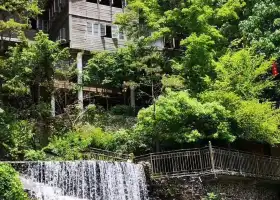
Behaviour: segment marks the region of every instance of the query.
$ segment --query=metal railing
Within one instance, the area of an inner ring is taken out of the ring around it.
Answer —
[[[127,154],[123,154],[106,150],[99,149],[93,148],[91,148],[87,150],[82,152],[82,155],[80,159],[78,160],[95,160],[110,161],[127,162],[129,158],[129,155]],[[4,163],[17,164],[31,163],[44,162],[44,160],[32,161],[16,161],[0,160],[0,163]],[[46,161],[52,160],[53,161],[61,161],[61,160],[58,156],[54,155],[52,155],[51,159],[47,159]],[[63,162],[72,162],[67,160],[66,160]]]
[[[83,152],[83,155],[84,159],[89,160],[93,159],[96,160],[116,161],[121,161],[125,162],[129,159],[129,155],[125,154],[122,154],[110,151],[93,148],[91,148],[87,151]]]
[[[136,157],[136,162],[140,162],[142,161],[149,162],[151,166],[151,172],[154,177],[170,176],[172,177],[214,174],[212,175],[230,175],[252,177],[277,180],[280,180],[280,158],[263,156],[240,151],[224,149],[212,146],[210,142],[209,146],[199,149],[193,149],[158,153],[154,153],[139,157]]]
[[[172,177],[187,176],[206,175],[210,174],[217,175],[230,175],[252,177],[274,180],[280,180],[280,158],[258,155],[245,152],[214,147],[213,148],[210,142],[208,147],[192,149],[157,153],[153,153],[141,156],[135,158],[134,162],[138,163],[142,161],[150,163],[151,169],[151,175],[154,177],[170,176]],[[129,159],[129,155],[98,149],[92,148],[83,153],[84,160],[93,160],[118,161],[125,162]],[[20,164],[41,162],[43,161],[0,161],[0,163]]]

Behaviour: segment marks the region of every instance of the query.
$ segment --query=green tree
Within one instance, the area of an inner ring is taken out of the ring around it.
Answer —
[[[0,149],[3,153],[4,151],[4,155],[5,156],[1,155],[2,159],[13,159],[11,160],[19,159],[23,159],[24,154],[26,150],[34,148],[34,143],[33,139],[34,135],[33,128],[33,124],[29,121],[20,119],[11,114],[12,111],[9,112],[2,111],[0,114]],[[13,110],[14,113],[16,111],[14,110]]]
[[[69,59],[69,53],[67,48],[61,48],[59,43],[49,40],[47,35],[41,32],[36,35],[34,43],[29,44],[24,39],[23,42],[15,47],[11,48],[9,52],[9,56],[3,65],[1,65],[0,71],[2,75],[4,80],[3,89],[11,94],[30,94],[32,87],[34,91],[34,97],[36,103],[40,102],[41,95],[40,94],[40,86],[44,86],[49,94],[53,92],[54,88],[54,83],[55,73],[62,69],[66,69],[64,61]],[[63,73],[67,74],[67,70]]]
[[[1,18],[0,25],[0,50],[3,51],[4,49],[4,41],[9,39],[12,35],[18,34],[21,31],[28,29],[29,25],[29,18],[36,17],[41,11],[38,6],[38,1],[36,0],[31,1],[27,0],[0,0],[0,20]]]
[[[96,84],[113,87],[124,88],[129,88],[133,91],[137,87],[140,91],[139,95],[144,95],[149,97],[150,99],[154,99],[156,94],[156,88],[160,90],[160,82],[162,75],[168,68],[164,60],[163,53],[159,51],[154,47],[150,46],[147,46],[147,42],[140,38],[137,42],[133,43],[129,43],[124,47],[119,49],[115,52],[102,52],[94,53],[93,56],[89,61],[85,70],[86,74],[86,79],[88,84]],[[151,92],[145,92],[141,90],[142,86],[151,88]],[[133,100],[131,98],[131,103]]]
[[[31,122],[32,120],[36,127],[29,127],[32,133],[36,132],[36,141],[39,140],[39,144],[43,144],[47,142],[50,134],[51,114],[50,108],[51,96],[55,91],[54,84],[55,78],[62,78],[67,79],[71,74],[71,66],[70,68],[68,62],[64,62],[69,59],[69,53],[67,48],[61,48],[60,43],[49,40],[47,35],[41,32],[36,35],[34,43],[29,43],[23,38],[21,43],[10,49],[8,53],[8,58],[3,61],[0,66],[0,72],[3,83],[3,92],[1,93],[5,98],[3,108],[8,112],[13,111],[17,108],[15,120],[19,122],[22,120]],[[5,126],[12,127],[8,122]]]
[[[229,50],[226,54],[221,57],[217,63],[215,69],[216,77],[213,82],[205,81],[210,85],[210,89],[217,91],[233,92],[239,96],[243,99],[261,98],[266,89],[274,87],[275,83],[272,79],[272,77],[268,76],[268,72],[270,68],[271,64],[271,60],[266,60],[264,56],[256,55],[253,50],[249,49],[244,49],[237,51],[233,51]]]
[[[244,11],[244,20],[240,21],[239,25],[241,33],[242,38],[244,43],[243,45],[247,45],[255,47],[258,53],[262,53],[268,57],[269,57],[273,54],[279,56],[279,51],[280,37],[279,33],[280,21],[280,2],[276,0],[246,0],[247,5]]]
[[[148,77],[152,77],[162,72],[162,68],[164,64],[162,53],[157,51],[155,47],[147,47],[145,42],[141,39],[136,43],[129,43],[124,47],[119,49],[115,52],[94,52],[92,58],[88,62],[86,70],[86,78],[89,83],[99,84],[107,86],[122,87],[125,81],[126,83],[133,82],[137,85],[139,82],[143,83],[152,79]]]
[[[222,138],[232,141],[235,137],[227,130],[230,117],[230,113],[222,106],[216,102],[204,103],[199,102],[196,98],[192,98],[186,91],[174,92],[167,90],[166,94],[159,97],[155,104],[155,114],[153,105],[146,109],[141,110],[138,115],[138,120],[135,131],[139,138],[141,140],[150,147],[154,146],[156,142],[164,143],[168,141],[171,142],[183,143],[190,142],[194,142],[200,139],[207,138],[212,138],[217,134]]]

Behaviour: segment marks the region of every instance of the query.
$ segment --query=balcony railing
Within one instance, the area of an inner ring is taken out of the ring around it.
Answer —
[[[206,175],[210,174],[217,175],[232,175],[239,176],[260,178],[274,180],[280,180],[280,158],[262,156],[244,152],[213,147],[212,148],[211,143],[208,147],[197,149],[193,149],[176,151],[150,154],[136,158],[136,162],[145,161],[151,163],[151,172],[154,177],[171,176],[171,177],[199,175]]]

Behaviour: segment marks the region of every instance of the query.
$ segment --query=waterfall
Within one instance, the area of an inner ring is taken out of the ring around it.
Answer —
[[[32,193],[35,199],[42,200],[148,200],[148,197],[143,166],[131,163],[112,162],[100,161],[84,161],[62,162],[50,161],[52,162],[43,162],[29,163],[21,176],[21,180],[26,190]]]

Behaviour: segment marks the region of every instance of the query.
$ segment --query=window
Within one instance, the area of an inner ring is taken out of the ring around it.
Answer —
[[[118,38],[119,37],[119,33],[118,26],[114,25],[111,27],[112,37],[113,38]]]
[[[87,22],[87,34],[90,35],[99,36],[99,27],[100,27],[98,22],[92,22],[94,23],[90,22]]]
[[[112,27],[110,25],[106,25],[106,32],[105,37],[110,38],[112,38]]]
[[[61,30],[61,39],[66,40],[66,30],[67,29],[63,28]]]
[[[100,36],[102,37],[106,37],[106,25],[104,24],[100,24]]]
[[[127,0],[122,0],[122,6],[124,9],[127,5]]]
[[[41,30],[46,33],[48,32],[48,26],[49,24],[47,20],[44,20],[37,18],[37,21],[36,26],[38,30]]]
[[[92,35],[92,23],[91,22],[87,22],[87,33],[90,35]]]
[[[104,37],[118,39],[125,39],[124,33],[121,31],[120,31],[118,26],[116,25],[112,25],[103,23],[95,22],[87,22],[87,26],[86,31],[88,35],[90,35]]]
[[[34,19],[30,19],[30,21],[31,29],[36,30],[38,28],[37,25],[37,21]]]
[[[94,23],[93,26],[93,35],[95,36],[99,36],[99,24],[98,23]]]
[[[121,31],[117,25],[112,25],[111,27],[112,37],[111,38],[124,40],[125,39],[123,31]]]
[[[42,23],[42,29],[46,34],[48,32],[49,28],[49,22],[47,20],[43,20]]]
[[[164,42],[164,47],[167,48],[173,48],[177,49],[180,48],[180,40],[178,39],[172,38],[166,39],[165,37]]]
[[[99,0],[99,2],[100,4],[110,6],[110,0]]]
[[[112,5],[113,7],[122,8],[123,4],[122,6],[122,0],[112,0]]]
[[[173,41],[173,45],[175,49],[179,49],[180,47],[180,39],[176,38],[174,38]]]
[[[61,30],[60,28],[57,36],[57,40],[66,40],[66,29],[65,28],[61,28]]]
[[[124,35],[123,31],[119,31],[119,38],[120,40],[124,40],[125,39],[125,35]]]

